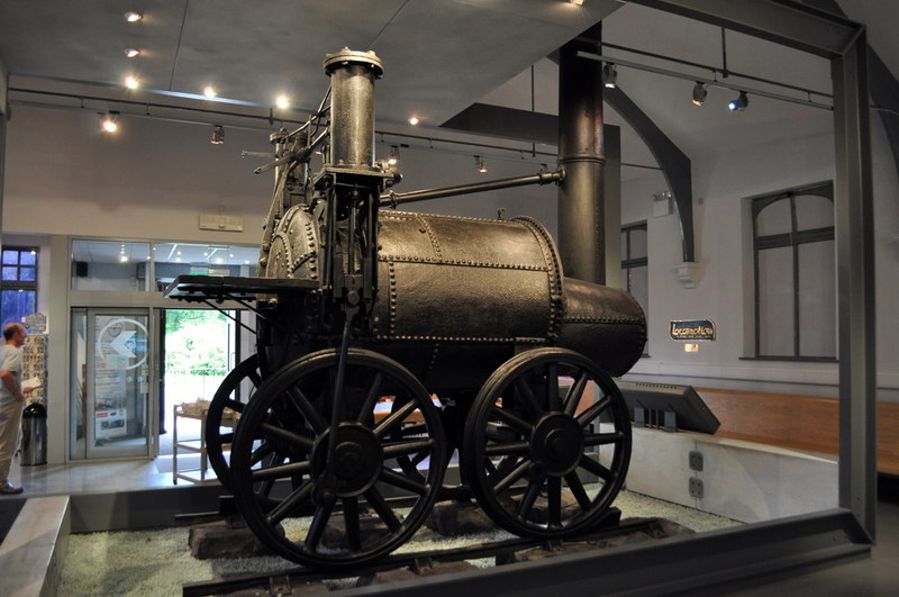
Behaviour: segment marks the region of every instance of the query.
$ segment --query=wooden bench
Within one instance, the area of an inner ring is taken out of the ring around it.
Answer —
[[[839,431],[838,401],[834,399],[805,396],[697,387],[697,391],[722,424],[715,436],[738,439],[827,454],[837,455]],[[899,476],[899,403],[877,402],[877,467],[879,472]]]

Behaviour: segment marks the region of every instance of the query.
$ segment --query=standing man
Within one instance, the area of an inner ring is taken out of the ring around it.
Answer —
[[[6,343],[0,349],[0,494],[19,494],[24,490],[9,482],[8,477],[12,458],[16,448],[24,400],[24,395],[20,385],[20,378],[22,366],[22,355],[21,347],[24,343],[26,335],[25,327],[18,323],[10,323],[2,330]]]

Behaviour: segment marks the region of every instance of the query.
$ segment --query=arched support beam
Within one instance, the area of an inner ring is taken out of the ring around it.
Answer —
[[[652,120],[645,112],[618,87],[605,90],[605,101],[633,128],[650,150],[661,169],[674,199],[680,221],[683,256],[683,262],[695,262],[693,218],[693,200],[691,160]]]

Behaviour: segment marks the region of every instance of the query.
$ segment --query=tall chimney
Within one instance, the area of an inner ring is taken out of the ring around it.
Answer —
[[[603,149],[603,96],[602,63],[576,57],[579,50],[595,52],[601,37],[601,24],[597,24],[582,35],[566,44],[559,51],[559,164],[567,172],[558,193],[558,244],[564,272],[566,276],[597,283],[605,283],[603,192],[605,159]]]

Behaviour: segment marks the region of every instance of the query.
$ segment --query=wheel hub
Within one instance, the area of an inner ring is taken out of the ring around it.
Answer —
[[[378,480],[383,462],[383,456],[380,442],[371,430],[358,423],[342,423],[338,426],[334,458],[334,491],[338,497],[348,497],[361,495]],[[326,471],[330,429],[318,437],[313,448],[311,463],[313,478],[319,480]]]
[[[553,413],[542,418],[537,424],[532,435],[530,443],[531,454],[535,463],[541,466],[546,473],[553,476],[561,476],[573,471],[577,466],[584,451],[584,440],[581,427],[573,417],[560,413]]]

